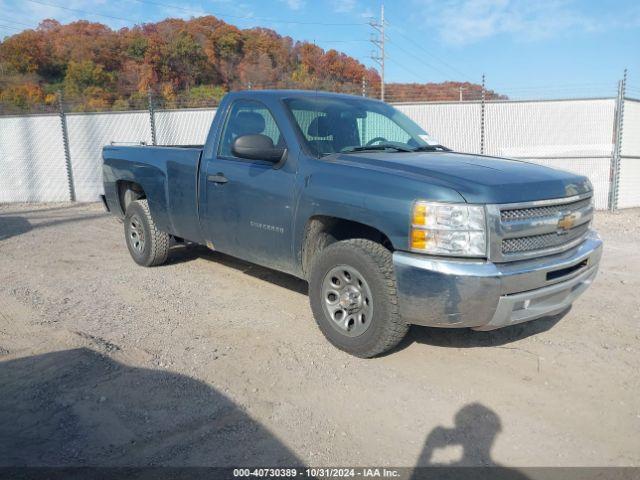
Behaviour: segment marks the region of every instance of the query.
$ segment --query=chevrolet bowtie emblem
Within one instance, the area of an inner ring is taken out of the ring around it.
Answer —
[[[557,224],[558,229],[560,233],[564,233],[571,229],[575,225],[576,215],[574,214],[567,214],[560,218]]]

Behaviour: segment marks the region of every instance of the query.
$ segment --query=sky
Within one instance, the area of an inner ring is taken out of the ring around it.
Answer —
[[[485,73],[487,87],[514,98],[586,97],[615,95],[618,83],[627,67],[630,96],[640,97],[640,2],[636,0],[601,1],[591,0],[386,0],[384,4],[386,37],[386,82],[439,82],[447,80],[479,82]],[[115,29],[172,17],[188,18],[209,13],[241,28],[260,26],[273,29],[296,40],[314,41],[323,48],[343,51],[369,66],[377,66],[371,57],[376,47],[369,41],[374,32],[369,24],[370,20],[380,21],[380,0],[190,0],[182,2],[178,0],[0,0],[0,37],[13,34],[46,18],[55,18],[63,23],[83,19],[104,23]]]

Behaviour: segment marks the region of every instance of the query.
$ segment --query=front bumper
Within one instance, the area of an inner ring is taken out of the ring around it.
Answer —
[[[591,231],[583,243],[576,247],[560,254],[529,260],[506,263],[493,263],[485,261],[449,259],[395,251],[393,258],[397,285],[400,314],[407,323],[439,327],[469,327],[479,330],[490,330],[558,313],[566,308],[587,289],[596,275],[602,253],[602,242],[595,231]]]

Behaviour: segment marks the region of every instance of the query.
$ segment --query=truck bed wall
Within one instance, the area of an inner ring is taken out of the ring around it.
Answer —
[[[121,212],[118,194],[118,181],[127,181],[139,184],[143,189],[149,203],[151,214],[159,229],[179,237],[196,242],[204,242],[198,220],[198,168],[202,150],[197,148],[183,148],[136,146],[110,146],[103,149],[104,164],[103,170],[105,193],[109,207],[114,212]]]

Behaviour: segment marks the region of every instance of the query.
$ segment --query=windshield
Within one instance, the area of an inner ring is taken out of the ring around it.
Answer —
[[[385,103],[363,99],[320,97],[313,98],[298,98],[285,100],[285,104],[292,114],[310,151],[318,157],[340,152],[345,153],[370,150],[393,151],[435,150],[439,147],[437,142],[420,127],[398,110]]]

